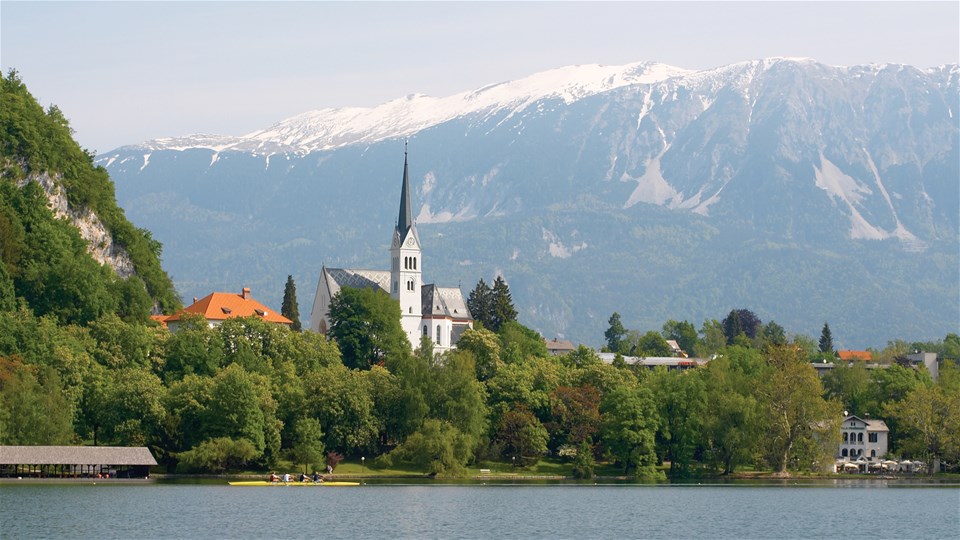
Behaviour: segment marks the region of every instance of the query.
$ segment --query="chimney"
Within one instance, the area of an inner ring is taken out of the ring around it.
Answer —
[[[197,297],[193,297],[193,302],[195,305],[198,301],[198,298]]]
[[[248,287],[244,287],[242,291],[242,298],[246,300],[250,298],[250,288]]]

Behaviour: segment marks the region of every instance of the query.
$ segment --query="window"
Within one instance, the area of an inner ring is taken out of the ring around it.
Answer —
[[[436,344],[440,345],[441,343],[441,326],[437,324],[436,331]]]
[[[412,314],[412,306],[407,309],[409,310],[408,313]]]
[[[415,256],[413,259],[413,269],[416,270],[417,268],[417,259]]]
[[[843,448],[841,453],[842,457],[847,457],[848,455],[848,450],[845,448]]]
[[[877,455],[877,453],[875,449],[873,450],[871,450],[871,458],[875,458]]]
[[[862,432],[857,434],[858,436],[858,442],[861,443],[863,442],[863,434]]]
[[[878,434],[876,433],[869,433],[868,436],[868,441],[871,443],[877,443],[878,441]]]
[[[428,327],[429,326],[425,325],[423,327],[423,336],[427,336],[428,334]]]
[[[842,438],[843,438],[843,442],[846,443],[848,442],[848,433],[846,432],[844,432]]]

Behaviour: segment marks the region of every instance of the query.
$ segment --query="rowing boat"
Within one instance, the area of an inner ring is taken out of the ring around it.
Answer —
[[[236,481],[234,482],[228,482],[229,485],[234,486],[297,486],[312,487],[329,486],[333,487],[342,486],[359,486],[360,482],[338,481],[328,481],[315,483],[313,482],[291,482],[287,483],[281,482],[257,481]]]

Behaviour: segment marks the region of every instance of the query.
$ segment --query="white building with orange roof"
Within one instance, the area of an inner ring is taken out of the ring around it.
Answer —
[[[276,311],[251,298],[250,289],[245,287],[240,294],[219,292],[214,292],[198,300],[195,298],[193,304],[161,321],[173,332],[175,333],[184,315],[192,314],[202,315],[207,321],[210,328],[218,326],[228,319],[235,317],[256,317],[267,322],[289,326],[293,322]]]

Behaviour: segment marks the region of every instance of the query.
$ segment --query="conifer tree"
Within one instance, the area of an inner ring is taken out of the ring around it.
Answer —
[[[615,353],[621,353],[621,344],[627,332],[621,321],[620,313],[614,312],[609,319],[610,326],[604,333],[609,351]]]
[[[299,317],[299,312],[295,284],[291,274],[288,277],[285,287],[281,310],[281,314],[292,321],[291,330],[297,332],[301,332],[301,323]]]
[[[481,323],[488,330],[495,331],[492,325],[492,291],[482,278],[481,278],[474,289],[469,295],[467,301],[467,306],[474,320]]]
[[[502,325],[508,322],[516,321],[517,312],[513,304],[511,294],[508,286],[501,276],[497,276],[492,292],[492,316],[493,330],[498,332]]]
[[[821,332],[821,336],[819,342],[819,348],[820,352],[826,353],[833,352],[832,336],[831,331],[827,323],[825,322]]]

